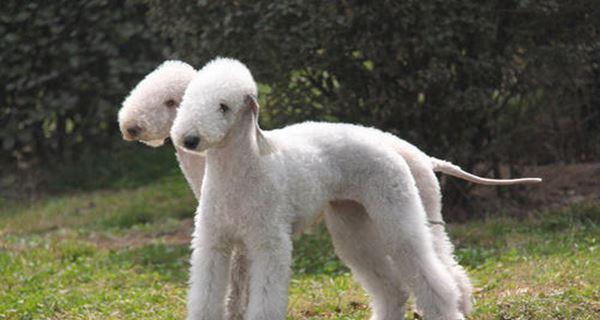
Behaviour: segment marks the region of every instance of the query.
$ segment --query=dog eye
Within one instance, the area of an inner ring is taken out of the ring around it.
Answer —
[[[225,113],[229,111],[231,109],[228,106],[222,103],[221,103],[219,107],[219,110],[223,113]]]
[[[171,99],[168,100],[164,102],[164,103],[166,107],[171,108],[175,107],[177,103],[176,102],[175,100]]]

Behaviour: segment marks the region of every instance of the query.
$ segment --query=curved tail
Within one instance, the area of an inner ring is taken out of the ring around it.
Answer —
[[[504,185],[527,184],[539,183],[542,182],[542,178],[531,178],[509,179],[495,179],[483,178],[464,171],[459,166],[455,165],[450,162],[431,157],[430,157],[433,167],[433,171],[439,172],[469,181],[474,183],[486,185]]]

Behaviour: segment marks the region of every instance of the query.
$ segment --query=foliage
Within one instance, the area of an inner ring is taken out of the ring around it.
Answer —
[[[593,93],[598,83],[600,44],[600,3],[596,1],[557,2],[553,1],[417,1],[333,1],[327,2],[299,0],[277,1],[166,2],[149,0],[151,25],[174,42],[175,48],[189,60],[199,65],[215,55],[237,56],[250,65],[259,80],[271,86],[268,98],[269,126],[307,119],[358,122],[398,133],[409,140],[425,146],[434,154],[441,154],[471,165],[491,157],[509,163],[524,151],[508,152],[515,147],[507,144],[517,138],[530,148],[532,118],[552,112],[560,112],[560,119],[576,113],[575,130],[588,130],[599,116]],[[527,161],[556,161],[545,153],[555,151],[542,149],[528,157]],[[561,156],[584,157],[593,155],[597,151],[587,149]],[[585,146],[584,136],[569,141]],[[552,109],[558,102],[562,109]]]
[[[457,1],[311,1],[307,0],[267,1],[180,1],[168,2],[148,0],[151,25],[172,41],[177,51],[186,59],[200,65],[216,55],[235,56],[248,63],[258,80],[265,84],[263,122],[268,128],[305,120],[343,121],[373,126],[399,135],[433,155],[451,160],[470,170],[478,168],[481,174],[500,176],[502,165],[510,165],[510,175],[518,175],[521,165],[561,161],[566,162],[597,159],[600,153],[597,141],[600,137],[600,106],[597,93],[600,85],[600,1]],[[468,189],[466,184],[453,181],[448,191],[451,199]]]
[[[157,40],[156,34],[149,30],[144,17],[146,7],[138,3],[100,0],[84,1],[26,1],[11,0],[3,2],[0,14],[0,60],[2,67],[0,76],[3,80],[0,95],[0,161],[27,167],[37,163],[46,167],[60,160],[77,159],[79,155],[106,149],[116,140],[116,112],[124,96],[137,81],[161,60],[166,45]]]
[[[28,205],[0,206],[0,319],[56,318],[65,319],[117,318],[122,319],[179,319],[184,317],[187,285],[191,215],[195,201],[182,176],[175,174],[140,188],[84,192],[77,195],[64,195]],[[475,310],[469,319],[598,319],[600,257],[597,253],[600,222],[600,208],[597,203],[575,205],[566,209],[531,213],[525,218],[499,218],[448,226],[460,263],[466,267],[475,284]],[[311,233],[294,240],[294,276],[291,283],[288,319],[367,319],[370,312],[367,296],[334,254],[330,238],[321,224]],[[147,207],[148,199],[159,199],[152,208]],[[147,218],[127,221],[128,216]],[[414,319],[411,310],[406,319]]]
[[[4,0],[0,20],[0,58],[3,83],[0,93],[0,191],[12,182],[27,180],[12,169],[38,167],[27,174],[38,181],[40,172],[71,172],[73,160],[92,165],[88,158],[107,159],[118,140],[115,117],[119,104],[131,87],[166,56],[176,56],[199,66],[216,55],[234,56],[248,63],[261,83],[262,123],[269,128],[304,120],[342,121],[370,125],[396,134],[435,156],[451,160],[468,170],[499,177],[507,165],[510,175],[519,175],[522,165],[595,160],[600,154],[600,60],[600,0],[557,1],[553,0],[465,1],[319,1],[299,0],[271,1],[95,0],[83,2]],[[448,200],[461,202],[470,187],[454,178],[444,189]]]

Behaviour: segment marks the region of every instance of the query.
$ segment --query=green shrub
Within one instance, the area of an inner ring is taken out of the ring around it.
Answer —
[[[166,46],[146,24],[145,17],[146,7],[138,2],[96,0],[86,1],[29,1],[3,0],[0,16],[0,62],[2,66],[0,73],[3,82],[0,92],[0,160],[25,167],[35,164],[52,165],[57,161],[75,159],[81,154],[102,152],[120,138],[117,134],[116,113],[125,95],[135,83],[162,60]]]
[[[304,0],[268,1],[169,1],[148,0],[151,25],[172,41],[177,52],[198,66],[217,55],[232,56],[247,62],[258,81],[264,83],[262,121],[266,128],[306,120],[340,121],[370,125],[394,133],[416,144],[431,155],[449,159],[468,170],[481,169],[480,174],[499,176],[503,166],[509,165],[511,175],[519,175],[523,165],[555,162],[589,160],[600,156],[600,101],[595,93],[600,87],[600,37],[600,4],[598,0],[562,1],[310,1]],[[454,201],[469,192],[467,184],[452,179],[447,188],[447,198]]]

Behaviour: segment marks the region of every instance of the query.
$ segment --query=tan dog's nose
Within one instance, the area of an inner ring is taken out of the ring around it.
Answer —
[[[141,127],[137,125],[132,125],[134,126],[127,127],[126,131],[123,135],[124,139],[127,140],[134,140],[138,138],[142,131],[142,129]]]

